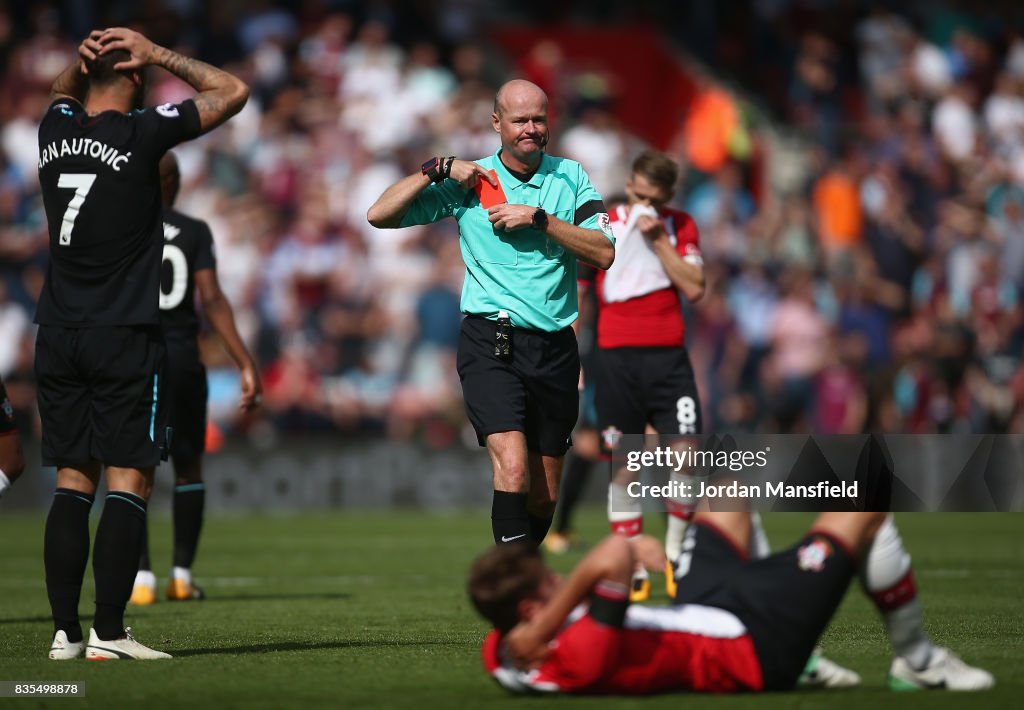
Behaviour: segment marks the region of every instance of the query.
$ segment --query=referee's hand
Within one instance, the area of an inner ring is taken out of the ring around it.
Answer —
[[[485,169],[473,161],[462,160],[456,159],[452,164],[449,177],[459,183],[464,189],[472,189],[482,180],[488,182],[494,187],[498,187],[497,180]]]
[[[504,203],[488,209],[488,218],[495,228],[505,231],[512,231],[531,226],[536,207],[525,205]]]

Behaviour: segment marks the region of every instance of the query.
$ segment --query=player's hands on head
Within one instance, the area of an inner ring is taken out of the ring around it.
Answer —
[[[102,47],[101,54],[117,49],[127,50],[131,55],[130,59],[115,65],[114,69],[121,71],[139,69],[152,63],[154,50],[156,45],[140,33],[127,28],[116,27],[103,30],[98,40]]]
[[[504,636],[503,641],[507,655],[517,667],[526,670],[538,667],[550,653],[549,643],[539,631],[535,624],[527,622],[521,622]]]
[[[241,378],[241,387],[242,395],[239,406],[242,411],[253,411],[262,405],[262,385],[258,374],[254,367],[249,366],[242,369],[240,376]]]
[[[524,205],[504,203],[488,209],[488,218],[495,228],[506,231],[511,231],[531,226],[536,207]]]
[[[457,159],[453,161],[449,175],[449,178],[456,181],[465,189],[472,189],[482,180],[489,182],[493,187],[498,187],[497,180],[485,169],[473,161],[461,160]]]
[[[80,44],[78,48],[78,53],[81,60],[81,72],[88,75],[88,70],[87,63],[92,61],[102,52],[102,44],[99,42],[103,32],[99,30],[93,30]]]
[[[637,219],[636,226],[639,231],[649,240],[654,241],[667,236],[664,226],[660,219],[647,215],[642,215]]]

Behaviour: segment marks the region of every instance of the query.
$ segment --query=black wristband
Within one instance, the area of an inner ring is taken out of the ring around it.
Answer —
[[[593,597],[590,604],[589,613],[592,619],[603,625],[615,628],[622,628],[629,603],[628,599],[613,601],[598,597]]]
[[[444,160],[444,165],[441,174],[444,179],[450,178],[451,170],[453,164],[456,156],[451,156]]]
[[[421,173],[429,178],[434,183],[439,183],[444,180],[444,176],[442,174],[442,158],[434,157],[424,163],[421,167]]]
[[[548,226],[548,216],[545,210],[539,207],[534,213],[531,220],[532,227],[537,230],[542,232],[546,230]]]

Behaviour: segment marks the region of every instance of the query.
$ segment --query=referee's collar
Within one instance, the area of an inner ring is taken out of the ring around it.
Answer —
[[[529,185],[540,188],[543,183],[544,177],[550,170],[551,159],[545,151],[542,155],[540,164],[537,169],[527,182],[522,181],[512,173],[502,161],[500,157],[503,149],[500,146],[494,155],[496,166],[496,170],[509,181],[509,185],[511,189],[515,189],[524,185]]]

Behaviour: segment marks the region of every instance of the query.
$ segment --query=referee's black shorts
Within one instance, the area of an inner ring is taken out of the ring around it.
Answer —
[[[167,334],[167,380],[168,384],[167,401],[170,425],[173,433],[170,444],[170,456],[179,462],[200,457],[205,451],[207,420],[208,386],[206,369],[201,360],[194,333],[179,337]]]
[[[162,333],[157,326],[115,326],[76,328],[42,325],[38,331],[35,359],[39,406],[42,423],[42,457],[44,466],[80,466],[95,461],[119,467],[147,468],[158,465],[164,451],[167,419],[164,403],[166,351]]]
[[[528,451],[554,457],[563,456],[571,445],[571,434],[577,420],[579,403],[578,385],[580,365],[577,341],[574,332],[568,327],[556,332],[547,332],[516,328],[511,330],[511,359],[502,359],[495,355],[496,322],[470,314],[462,322],[456,366],[462,383],[466,411],[482,446],[489,434],[510,431],[525,432]]]
[[[761,666],[765,690],[785,690],[794,687],[813,649],[841,602],[857,568],[857,559],[829,534],[811,531],[795,546],[759,560],[749,561],[746,552],[738,549],[715,527],[699,519],[687,529],[678,565],[677,604],[699,604],[729,610],[744,623],[753,642]]]

